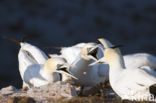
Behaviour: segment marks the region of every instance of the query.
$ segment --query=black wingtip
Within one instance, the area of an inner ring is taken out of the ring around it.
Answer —
[[[156,84],[154,84],[150,86],[149,89],[150,93],[155,96],[153,97],[156,97]]]
[[[109,48],[115,49],[116,48],[123,47],[123,45],[115,45]]]

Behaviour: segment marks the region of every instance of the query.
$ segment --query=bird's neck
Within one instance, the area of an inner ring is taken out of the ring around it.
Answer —
[[[60,75],[58,73],[50,71],[49,71],[45,66],[43,70],[42,68],[40,75],[41,74],[44,79],[50,82],[55,82],[60,80]]]
[[[123,71],[125,70],[125,64],[122,56],[120,55],[115,55],[115,57],[112,57],[111,62],[109,62],[109,69],[110,67],[109,72],[109,77],[111,85],[115,85],[116,81],[117,80],[119,76],[122,72]]]
[[[122,56],[118,56],[118,57],[112,59],[110,63],[109,64],[110,70],[113,71],[120,71],[124,69],[125,69],[125,64]]]
[[[87,69],[89,64],[90,64],[92,60],[85,60],[84,58],[80,57],[74,62],[73,66],[74,65],[75,66],[74,70],[76,71],[76,70],[80,71],[82,69],[83,70]]]

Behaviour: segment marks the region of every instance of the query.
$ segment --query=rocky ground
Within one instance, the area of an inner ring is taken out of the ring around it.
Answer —
[[[7,101],[9,103],[15,103],[12,101],[24,101],[29,103],[30,102],[35,103],[33,102],[43,103],[44,102],[48,103],[48,101],[53,101],[53,102],[59,99],[67,98],[69,99],[73,97],[77,97],[77,95],[76,91],[74,87],[68,83],[62,82],[57,82],[53,84],[51,84],[37,88],[31,88],[27,90],[17,89],[15,87],[11,86],[5,87],[7,88],[2,88],[0,92],[0,97],[3,98],[0,102],[5,102]]]
[[[83,93],[81,94],[79,93],[80,89],[79,87],[75,87],[68,83],[67,83],[59,81],[58,82],[40,87],[38,88],[31,88],[27,90],[17,89],[15,87],[11,86],[6,87],[1,89],[0,92],[0,103],[115,103],[113,102],[120,103],[149,103],[144,101],[140,102],[133,102],[125,100],[123,101],[114,93],[110,87],[102,84],[99,84],[94,87],[90,88],[85,88]]]

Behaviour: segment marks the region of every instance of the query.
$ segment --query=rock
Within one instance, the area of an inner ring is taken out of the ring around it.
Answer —
[[[43,99],[41,100],[53,99],[55,100],[63,98],[68,98],[77,97],[77,95],[76,91],[74,87],[68,83],[62,82],[63,81],[58,81],[58,82],[51,84],[47,85],[37,88],[32,88],[27,91],[27,94],[31,97],[37,98],[34,100],[39,100]]]
[[[16,91],[17,91],[16,88],[12,86],[7,86],[9,87],[3,88],[0,90],[1,95],[2,95],[6,96],[12,94]]]
[[[6,98],[5,100],[4,96],[0,95],[0,103],[6,103]]]
[[[98,84],[93,87],[84,89],[83,92],[83,96],[100,96],[104,97],[108,99],[110,98],[111,99],[117,96],[113,90],[112,91],[111,87],[104,85],[106,84],[100,83]]]
[[[20,89],[16,89],[15,87],[11,86],[9,86],[0,90],[0,103],[7,103],[5,102],[10,103],[36,103],[34,102],[41,103],[48,103],[49,101],[52,102],[57,101],[57,100],[66,98],[68,99],[73,97],[77,97],[77,93],[76,92],[75,87],[74,87],[70,84],[65,82],[59,81],[58,82],[40,87],[36,88],[37,87],[32,88],[28,89],[30,90],[24,91]]]
[[[5,103],[36,103],[36,102],[33,98],[29,97],[12,97],[6,100],[8,101]]]

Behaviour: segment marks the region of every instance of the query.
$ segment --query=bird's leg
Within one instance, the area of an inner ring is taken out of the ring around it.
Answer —
[[[105,86],[105,84],[104,83],[100,83],[100,87],[99,90],[100,88],[99,92],[100,90],[100,94],[103,98],[104,96],[104,90],[103,90]]]
[[[27,91],[29,88],[29,86],[24,82],[23,81],[22,91]]]
[[[81,96],[83,96],[83,92],[84,88],[82,85],[80,88],[80,91],[78,95]]]
[[[111,88],[109,81],[110,80],[106,80],[103,85],[105,89],[106,88]]]
[[[26,86],[25,85],[22,89],[22,91],[27,91],[29,88]]]

